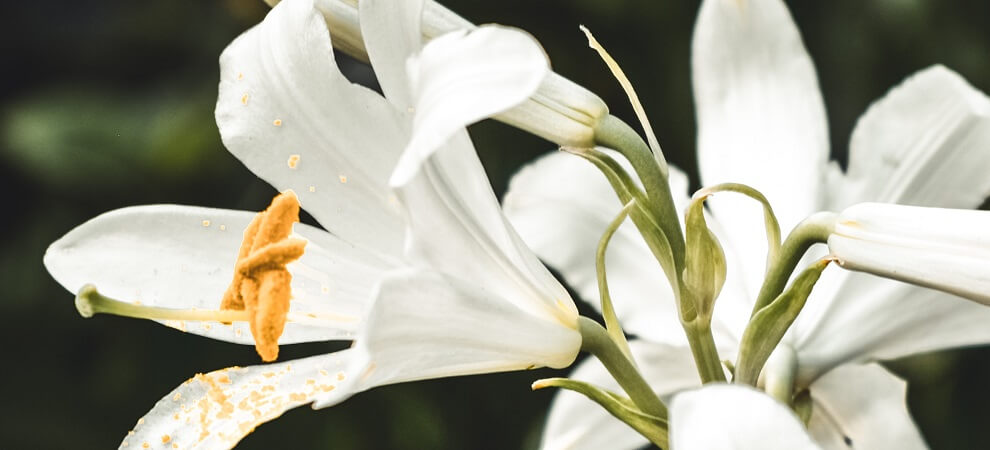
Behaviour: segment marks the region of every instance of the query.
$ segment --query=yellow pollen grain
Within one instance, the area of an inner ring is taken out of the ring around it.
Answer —
[[[338,372],[337,375],[337,379],[338,381],[342,381],[345,379],[345,375],[344,372]]]
[[[242,80],[244,78],[244,74],[242,73],[238,73],[237,78],[237,80]]]
[[[315,193],[316,191],[316,187],[314,186],[309,186],[308,190],[310,191],[308,192]]]
[[[181,398],[181,393],[177,393],[173,396],[172,400],[176,402],[178,402]]]
[[[211,330],[212,326],[210,325],[212,324],[206,323],[203,324],[203,329],[207,331]]]
[[[126,441],[123,441],[121,445],[121,447],[126,447],[130,444]]]
[[[291,393],[289,397],[290,401],[297,402],[302,402],[306,400],[306,395],[301,393]]]
[[[211,225],[211,221],[209,220],[203,220],[202,222],[202,226],[204,227],[208,227]]]
[[[246,93],[244,94],[243,94],[240,100],[243,106],[244,105],[248,105],[249,95],[250,94]]]
[[[283,122],[282,121],[281,119],[276,119],[273,121],[273,125],[277,127],[281,127]]]
[[[146,421],[144,420],[146,419],[142,418],[137,421],[137,425],[141,425]]]
[[[343,175],[339,175],[339,179],[340,183],[345,184],[347,183],[347,177]]]
[[[320,369],[319,372],[320,375],[324,376],[328,376],[329,374],[326,370],[322,369]]]
[[[171,437],[168,435],[166,434],[161,437],[162,444],[166,444],[171,441]]]
[[[150,444],[147,442],[143,442],[142,444],[142,448],[150,448]]]
[[[225,231],[226,229],[226,225],[222,224],[218,226],[221,231]]]
[[[174,442],[172,444],[172,448],[175,449],[179,448],[178,444]]]
[[[298,154],[291,154],[287,160],[287,164],[290,169],[296,169],[298,164],[300,160],[300,155]]]

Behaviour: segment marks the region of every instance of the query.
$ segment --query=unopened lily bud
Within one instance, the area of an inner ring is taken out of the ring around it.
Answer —
[[[990,211],[931,208],[886,204],[864,203],[855,205],[840,213],[833,232],[828,239],[828,247],[843,268],[869,273],[943,291],[985,304],[990,305]]]
[[[608,116],[608,108],[602,99],[586,89],[554,72],[550,72],[531,99],[493,118],[535,134],[561,146],[594,147],[594,129],[601,119]],[[366,62],[369,60],[361,34],[357,0],[316,0],[316,6],[324,16],[332,36],[332,43],[335,48],[355,58]],[[436,2],[427,1],[424,6],[421,27],[424,43],[446,33],[461,30],[471,30],[478,27]]]

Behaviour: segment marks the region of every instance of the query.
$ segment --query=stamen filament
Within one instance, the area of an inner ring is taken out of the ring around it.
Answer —
[[[90,283],[81,288],[76,297],[75,302],[76,307],[81,316],[89,318],[96,314],[103,313],[135,318],[159,320],[214,321],[227,323],[234,322],[250,322],[250,315],[247,311],[239,310],[178,309],[139,305],[113,299],[100,294],[95,286]]]

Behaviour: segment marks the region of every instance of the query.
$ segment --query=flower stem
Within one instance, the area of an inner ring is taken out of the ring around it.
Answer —
[[[808,217],[796,226],[787,237],[781,247],[779,255],[768,270],[766,277],[757,298],[752,314],[754,315],[783,292],[787,282],[804,255],[813,244],[827,242],[829,236],[833,231],[837,215],[831,212],[819,212]]]
[[[676,266],[683,268],[684,252],[684,239],[680,228],[679,217],[671,195],[666,166],[652,151],[639,135],[626,123],[614,116],[610,115],[601,120],[595,131],[596,143],[615,150],[629,160],[645,188],[649,202],[648,208],[652,208],[656,219],[670,242]]]
[[[725,381],[709,323],[701,324],[692,295],[682,280],[685,267],[685,240],[670,189],[667,166],[631,127],[621,120],[611,115],[602,119],[596,128],[596,143],[617,151],[630,161],[645,189],[648,201],[646,206],[669,244],[674,264],[674,274],[668,274],[677,301],[680,318],[696,361],[699,373],[703,382]],[[645,235],[649,230],[639,229]]]
[[[691,350],[696,363],[699,375],[703,383],[716,382],[725,382],[726,380],[714,340],[710,325],[710,318],[704,321],[700,316],[693,321],[688,323],[683,323]]]
[[[609,336],[607,331],[598,323],[581,315],[578,320],[582,341],[582,350],[592,354],[599,359],[613,377],[628,395],[635,405],[645,413],[664,419],[668,417],[667,408],[645,380],[632,362]]]

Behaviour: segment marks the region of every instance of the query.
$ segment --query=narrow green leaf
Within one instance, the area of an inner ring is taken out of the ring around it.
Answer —
[[[832,259],[826,258],[814,263],[796,278],[790,287],[769,304],[760,310],[752,317],[743,334],[736,366],[735,381],[755,386],[760,373],[770,355],[779,343],[802,309],[815,284]]]
[[[615,417],[627,424],[654,444],[662,448],[667,448],[668,440],[668,426],[667,421],[661,418],[647,414],[638,409],[630,399],[585,382],[564,378],[549,378],[536,381],[531,387],[535,390],[550,387],[556,387],[573,391],[583,395],[600,405]]]
[[[623,208],[617,216],[608,226],[600,240],[596,253],[596,268],[602,314],[608,334],[612,339],[631,361],[633,360],[627,341],[614,310],[608,286],[606,272],[606,251],[612,237],[628,216],[630,211],[636,204],[636,200],[632,198]]]

